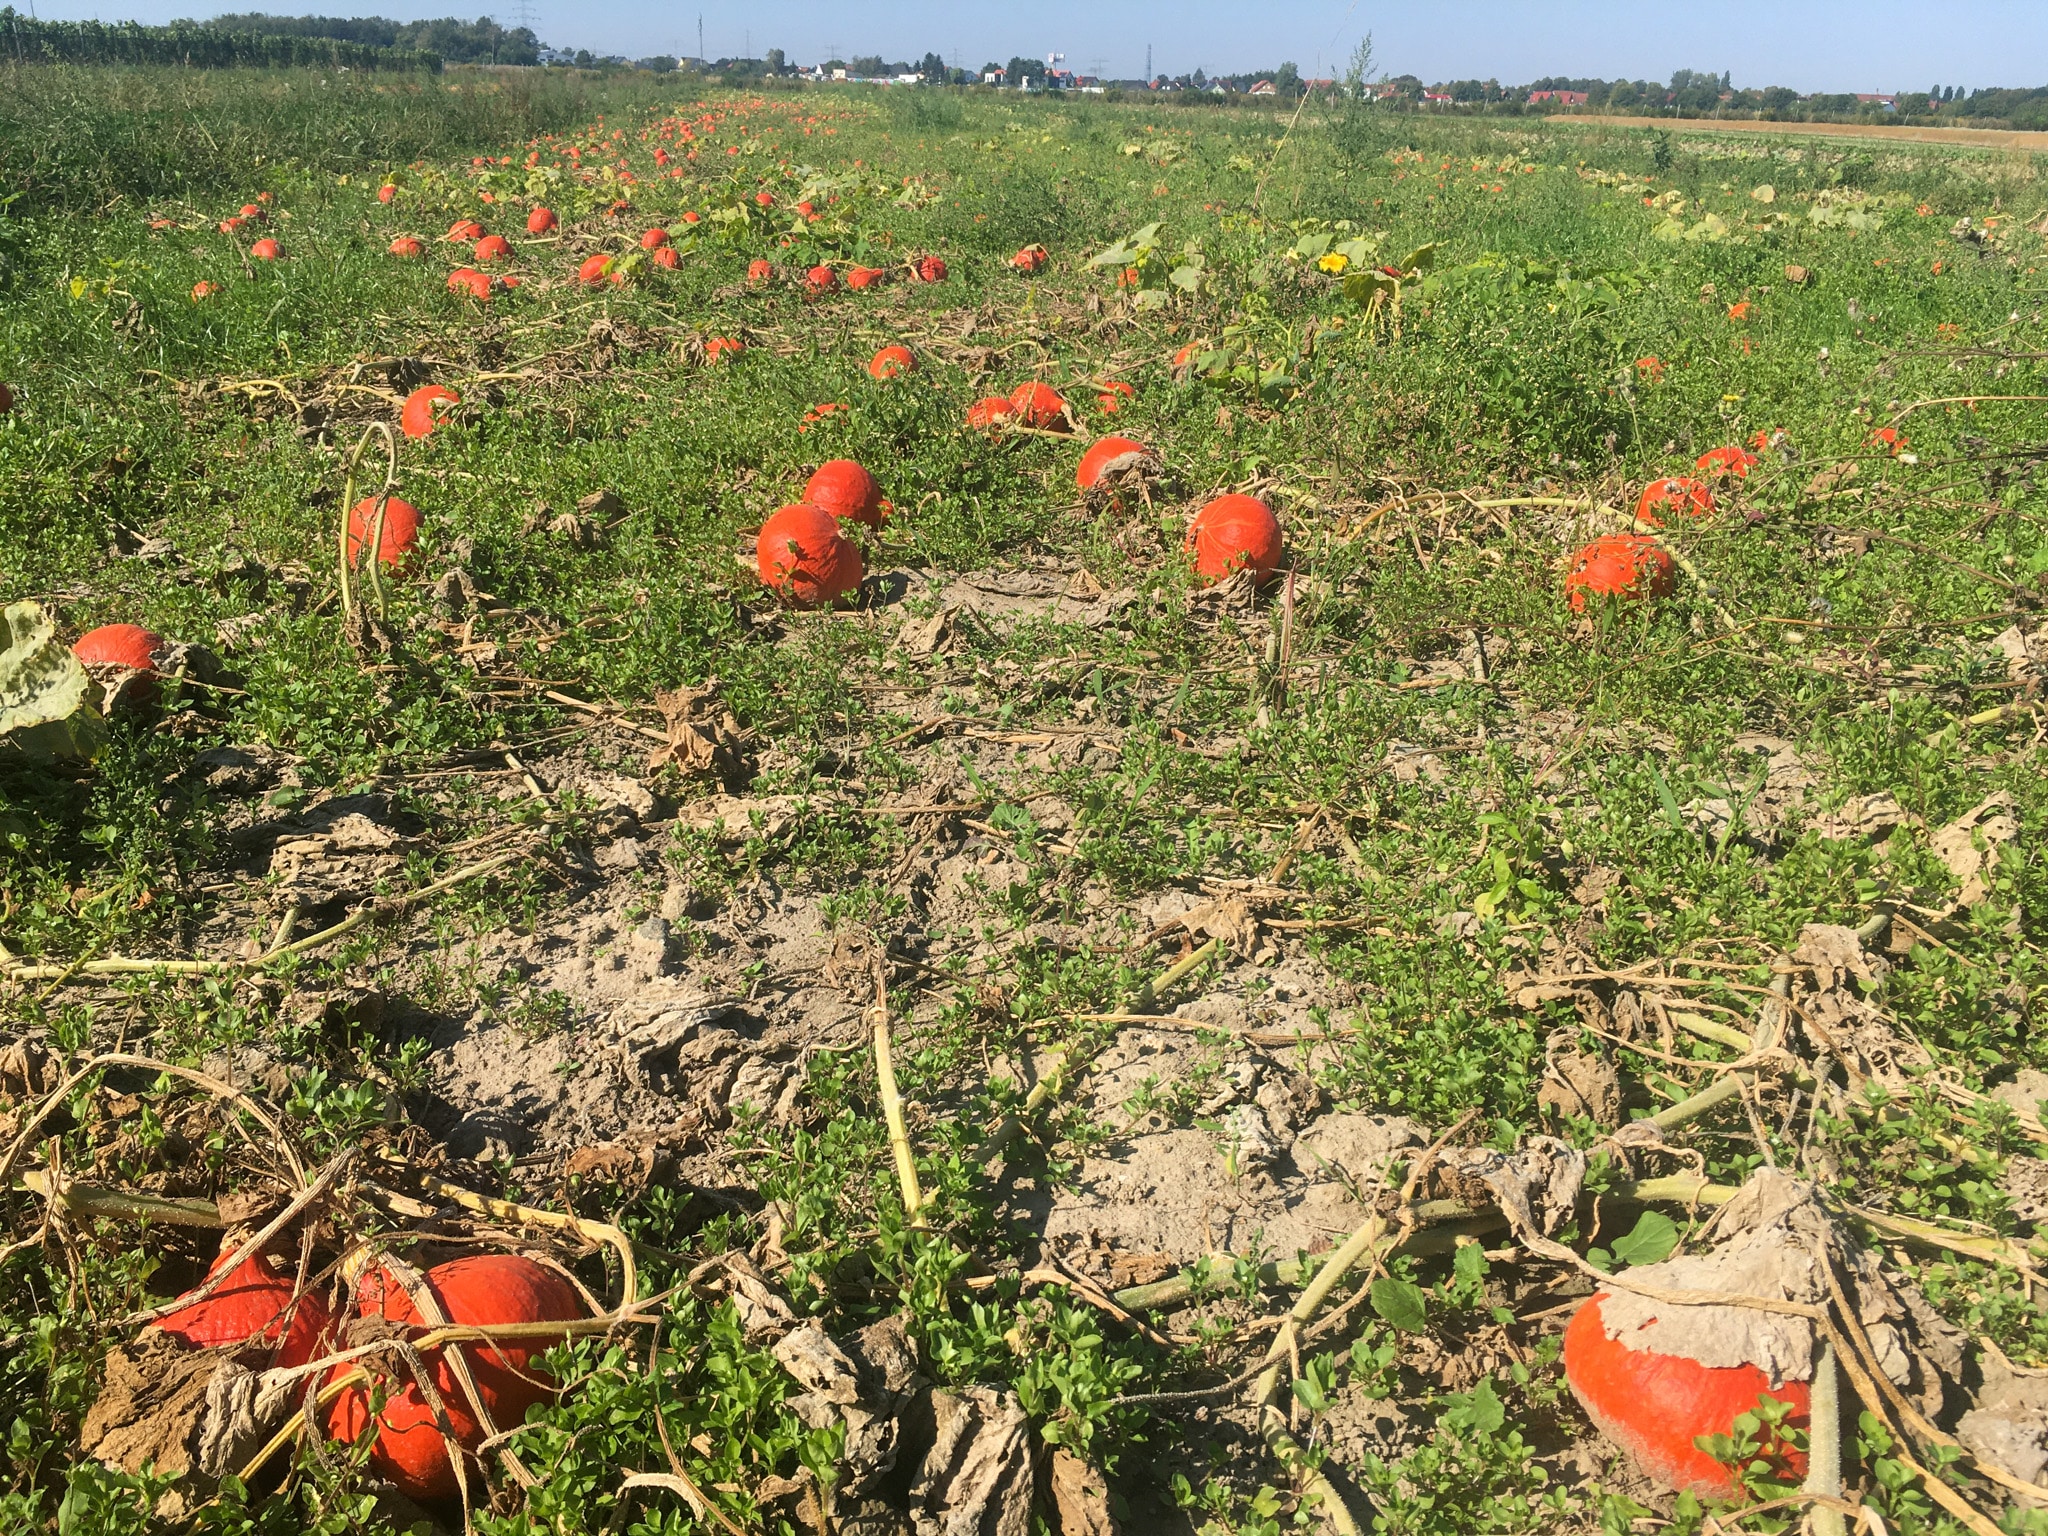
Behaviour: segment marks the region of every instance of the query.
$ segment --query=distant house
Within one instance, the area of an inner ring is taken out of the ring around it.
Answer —
[[[1276,88],[1270,80],[1260,80],[1251,86],[1247,94],[1256,97],[1270,97],[1276,95]]]
[[[1889,112],[1895,112],[1897,108],[1897,98],[1895,94],[1887,93],[1857,93],[1856,100],[1861,105],[1877,105]]]
[[[1326,94],[1335,93],[1339,82],[1332,78],[1315,78],[1306,80],[1302,83],[1306,92],[1313,93],[1321,92]]]
[[[1588,104],[1588,93],[1565,90],[1541,90],[1531,92],[1527,99],[1530,104],[1552,104],[1564,108],[1582,107]]]
[[[1425,105],[1451,105],[1455,99],[1449,92],[1441,92],[1423,91],[1422,100]]]
[[[1001,68],[983,73],[982,82],[986,84],[1000,86],[1005,83],[1006,71]]]

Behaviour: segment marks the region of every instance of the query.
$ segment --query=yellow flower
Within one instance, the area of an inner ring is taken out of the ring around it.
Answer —
[[[1319,259],[1316,264],[1320,270],[1334,275],[1343,273],[1349,265],[1349,257],[1340,252],[1330,252]]]

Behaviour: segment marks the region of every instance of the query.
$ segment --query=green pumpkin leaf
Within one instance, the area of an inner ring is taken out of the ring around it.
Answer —
[[[1414,1284],[1391,1277],[1384,1277],[1374,1282],[1369,1293],[1370,1304],[1377,1315],[1396,1328],[1409,1333],[1423,1333],[1427,1324],[1427,1306],[1425,1294]]]

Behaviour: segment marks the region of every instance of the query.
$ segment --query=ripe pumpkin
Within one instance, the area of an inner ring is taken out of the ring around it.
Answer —
[[[673,246],[664,245],[654,250],[650,258],[653,265],[667,270],[674,270],[680,267],[680,255]]]
[[[254,203],[243,204],[238,211],[238,216],[245,219],[250,219],[260,222],[267,222],[267,213],[261,205]]]
[[[489,276],[473,268],[463,267],[452,272],[447,280],[447,288],[450,293],[466,293],[479,300],[488,300],[491,295],[491,280]]]
[[[938,256],[924,256],[915,262],[912,269],[918,280],[928,283],[942,282],[946,279],[948,271],[947,264]]]
[[[1067,421],[1067,403],[1058,392],[1045,384],[1033,381],[1018,386],[1008,398],[1026,425],[1043,429],[1056,429],[1064,427]]]
[[[834,459],[823,464],[810,476],[804,488],[802,501],[829,513],[839,520],[855,522],[872,529],[880,528],[887,504],[883,499],[879,485],[870,472],[857,462],[849,459]]]
[[[74,657],[87,666],[116,666],[154,674],[156,656],[166,642],[154,632],[135,624],[117,623],[95,628],[81,636],[72,646]]]
[[[446,401],[451,407],[460,403],[460,397],[453,391],[441,385],[426,385],[415,390],[408,395],[401,412],[401,431],[409,438],[422,438],[430,435],[438,424],[439,416],[435,402]]]
[[[194,284],[191,292],[191,296],[194,302],[202,301],[215,295],[221,290],[219,285],[206,280],[202,280]]]
[[[389,567],[404,564],[416,545],[420,523],[418,512],[411,504],[393,495],[385,503],[383,535],[378,548],[379,561]],[[349,521],[348,554],[351,565],[357,561],[361,547],[373,534],[376,524],[376,497],[365,497],[352,508]]]
[[[388,247],[388,253],[394,256],[410,259],[424,256],[424,245],[418,238],[405,234],[393,240]]]
[[[1736,1493],[1728,1468],[1695,1446],[1695,1436],[1729,1433],[1735,1417],[1756,1407],[1761,1395],[1792,1405],[1791,1424],[1804,1430],[1809,1421],[1809,1383],[1789,1380],[1775,1387],[1758,1366],[1708,1367],[1686,1357],[1632,1349],[1619,1339],[1609,1338],[1600,1313],[1605,1292],[1595,1294],[1574,1315],[1564,1334],[1563,1364],[1575,1396],[1600,1431],[1630,1454],[1645,1472],[1676,1490],[1725,1499]],[[1804,1475],[1805,1453],[1787,1450],[1786,1459],[1796,1473]]]
[[[983,397],[968,408],[966,415],[967,426],[981,430],[991,430],[1016,417],[1019,411],[1010,398],[1001,396]]]
[[[509,259],[513,253],[511,245],[502,235],[486,235],[476,243],[473,253],[474,259],[481,262]]]
[[[613,258],[607,254],[599,253],[586,258],[578,268],[577,278],[580,283],[593,285],[603,282],[611,273]]]
[[[750,261],[747,271],[747,282],[752,283],[762,283],[768,281],[773,275],[773,266],[767,259],[757,258]]]
[[[379,186],[377,195],[380,203],[388,204],[392,201],[398,190],[395,184],[387,182]]]
[[[670,244],[670,236],[665,228],[653,228],[645,231],[640,238],[640,247],[645,250],[657,250]]]
[[[529,214],[526,223],[527,232],[534,235],[542,235],[553,232],[559,226],[556,214],[547,207],[535,207]]]
[[[319,1355],[330,1318],[325,1304],[317,1294],[303,1295],[294,1305],[292,1281],[279,1273],[265,1254],[258,1252],[247,1258],[210,1295],[159,1318],[151,1327],[196,1348],[212,1348],[261,1342],[276,1349],[274,1364],[283,1367],[301,1366]],[[233,1250],[220,1255],[207,1273],[210,1280]]]
[[[881,381],[892,378],[901,373],[914,370],[916,366],[915,357],[907,347],[899,344],[894,344],[878,349],[866,367],[871,377]]]
[[[1738,445],[1727,445],[1711,449],[1699,456],[1695,465],[1697,471],[1711,478],[1745,479],[1748,473],[1759,461],[1758,457]]]
[[[1636,519],[1652,527],[1664,527],[1661,513],[1674,510],[1696,520],[1710,516],[1717,508],[1711,490],[1701,481],[1692,477],[1666,477],[1651,482],[1644,488],[1636,508]]]
[[[806,503],[782,507],[764,523],[757,540],[757,568],[761,581],[799,607],[825,606],[858,587],[865,571],[859,549],[840,533],[837,519],[821,508]]]
[[[455,242],[470,243],[482,238],[485,232],[481,225],[473,220],[463,219],[455,222],[444,237],[446,241]]]
[[[1127,402],[1135,398],[1135,390],[1129,383],[1113,381],[1104,384],[1097,393],[1098,404],[1105,413],[1114,414]]]
[[[480,1326],[580,1319],[588,1314],[574,1288],[553,1271],[522,1257],[490,1254],[470,1256],[436,1266],[425,1273],[426,1286],[443,1315],[453,1324]],[[365,1363],[388,1396],[383,1411],[373,1418],[377,1433],[370,1464],[412,1498],[437,1500],[454,1497],[458,1485],[433,1410],[407,1367],[398,1362],[373,1359]],[[528,1408],[551,1397],[555,1388],[532,1361],[551,1346],[545,1339],[458,1344],[483,1403],[500,1431],[523,1422]],[[455,1438],[472,1455],[482,1444],[484,1431],[442,1348],[424,1354]],[[386,1270],[366,1274],[358,1289],[358,1312],[424,1330],[428,1327],[411,1295]],[[351,1442],[372,1427],[370,1386],[360,1385],[343,1390],[328,1410],[328,1435]],[[331,1380],[347,1375],[353,1363],[337,1364]]]
[[[1081,459],[1076,472],[1077,485],[1084,491],[1095,488],[1105,470],[1133,458],[1152,459],[1150,451],[1132,438],[1111,435],[1103,437],[1090,446]]]
[[[708,361],[719,362],[729,358],[736,358],[746,350],[744,343],[733,337],[713,337],[706,344],[706,357]]]
[[[1215,499],[1202,508],[1191,521],[1184,542],[1184,553],[1192,558],[1194,571],[1204,584],[1213,583],[1240,569],[1251,569],[1257,582],[1264,583],[1278,566],[1282,549],[1282,533],[1273,512],[1262,501],[1244,494],[1230,494]]]
[[[1572,612],[1583,612],[1589,601],[1598,598],[1666,597],[1675,589],[1675,566],[1670,555],[1650,537],[1632,534],[1605,535],[1579,550],[1564,583]]]
[[[241,226],[244,221],[238,217],[230,217],[220,221],[217,227],[219,232],[225,234],[231,234]]]
[[[273,262],[281,258],[283,252],[280,244],[274,237],[265,237],[254,242],[250,248],[250,256],[258,261]]]
[[[1049,253],[1042,244],[1032,244],[1017,251],[1010,260],[1010,265],[1015,269],[1026,274],[1039,272],[1049,262]]]
[[[887,276],[886,269],[857,266],[850,269],[847,274],[847,287],[854,289],[864,289],[881,284]]]
[[[807,269],[806,278],[807,286],[814,292],[821,293],[831,291],[837,287],[838,279],[832,268],[828,265],[820,264]]]

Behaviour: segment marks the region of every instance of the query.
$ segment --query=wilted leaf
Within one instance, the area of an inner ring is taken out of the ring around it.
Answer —
[[[44,609],[32,601],[9,605],[0,615],[6,647],[0,651],[0,738],[29,755],[44,758],[85,759],[94,755],[104,740],[104,726],[89,701],[94,686],[84,667],[56,635],[54,625]]]
[[[1756,186],[1750,195],[1753,200],[1766,205],[1774,203],[1777,196],[1774,185],[1767,183]]]

